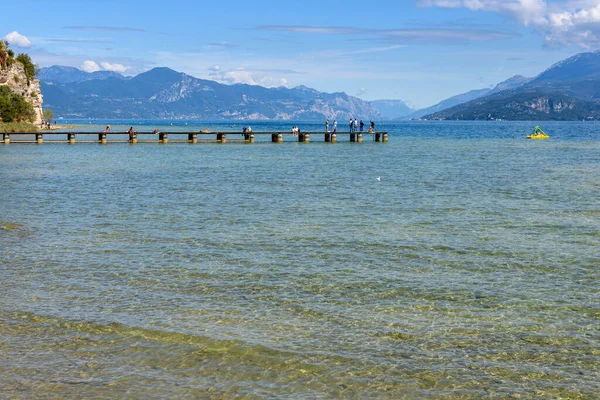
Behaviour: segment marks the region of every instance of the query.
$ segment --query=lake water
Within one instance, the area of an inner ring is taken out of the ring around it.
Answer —
[[[311,143],[260,143],[185,143],[0,145],[0,205],[0,398],[8,398],[426,398],[598,398],[600,388],[600,123],[543,123],[550,140],[525,140],[535,124],[510,122],[407,122],[377,126],[390,132],[390,143],[348,143],[345,136],[332,145],[313,135]],[[135,129],[224,129],[234,124],[196,122],[169,124],[142,120]],[[252,123],[253,130],[289,130],[292,124]],[[112,128],[125,131],[134,121],[115,121]],[[84,128],[97,132],[107,121],[99,121]],[[303,131],[322,129],[320,125],[301,124]]]

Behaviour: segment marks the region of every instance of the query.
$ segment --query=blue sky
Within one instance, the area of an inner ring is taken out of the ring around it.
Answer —
[[[158,66],[165,66],[199,78],[212,79],[226,84],[243,83],[290,87],[302,85],[329,92],[345,92],[365,100],[386,99],[402,99],[417,107],[426,107],[455,94],[491,86],[514,75],[535,76],[556,62],[580,52],[596,50],[600,44],[600,0],[381,0],[369,2],[348,0],[276,2],[264,0],[207,2],[187,1],[113,1],[24,1],[6,1],[2,7],[0,36],[8,40],[17,52],[28,52],[39,66],[66,65],[89,70],[113,70],[128,75],[134,75]]]

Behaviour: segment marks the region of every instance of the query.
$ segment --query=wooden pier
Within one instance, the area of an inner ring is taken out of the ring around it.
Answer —
[[[289,137],[294,141],[309,143],[311,136],[324,135],[324,142],[336,144],[338,135],[349,135],[349,142],[362,143],[365,136],[376,142],[388,142],[388,132],[303,132],[295,134],[290,132],[185,132],[136,132],[131,139],[127,132],[74,132],[41,131],[35,132],[3,133],[3,144],[11,143],[11,136],[33,136],[37,144],[44,144],[44,136],[64,136],[66,143],[72,144],[76,143],[77,137],[83,135],[97,137],[97,140],[80,140],[80,142],[95,142],[107,145],[110,136],[112,142],[124,142],[133,144],[140,143],[168,143],[171,137],[173,142],[184,142],[188,143],[211,142],[226,143],[228,137],[234,141],[242,141],[254,144],[255,137],[262,135],[270,135],[272,143],[284,143],[284,136]],[[156,137],[152,140],[146,138],[138,140],[139,135]],[[12,143],[28,143],[28,141],[19,140]],[[58,139],[51,142],[63,142]],[[187,140],[181,138],[187,136]]]

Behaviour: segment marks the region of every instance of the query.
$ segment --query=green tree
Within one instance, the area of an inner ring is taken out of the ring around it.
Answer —
[[[35,112],[32,105],[26,101],[24,97],[11,91],[7,86],[0,86],[0,120],[4,122],[33,122],[35,119]]]
[[[48,123],[52,121],[54,117],[53,112],[49,109],[45,109],[43,113],[44,120]]]
[[[0,86],[0,122],[13,122],[16,114],[11,102],[11,95],[9,92],[8,96],[3,93],[5,88],[8,89],[8,88],[4,86]]]
[[[23,96],[17,94],[13,94],[12,103],[16,113],[15,121],[20,122],[33,122],[35,119],[35,112],[32,105],[28,102],[27,102]]]
[[[34,77],[37,73],[37,69],[33,62],[32,61],[29,55],[24,53],[20,53],[16,58],[17,61],[21,63],[24,67],[28,85],[30,84],[30,82]]]

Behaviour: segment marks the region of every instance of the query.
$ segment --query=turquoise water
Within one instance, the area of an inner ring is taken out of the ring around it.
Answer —
[[[600,392],[600,139],[600,123],[544,123],[550,141],[527,141],[533,123],[409,122],[377,126],[390,132],[390,143],[322,143],[314,136],[311,143],[262,143],[79,144],[1,145],[0,228],[0,397],[17,398],[417,398],[596,398]],[[254,123],[253,130],[289,130],[286,124]],[[163,123],[142,121],[137,130],[168,129]],[[197,126],[217,130],[234,124],[202,123]],[[134,122],[113,123],[113,132]],[[88,127],[96,133],[105,120]],[[304,124],[305,132],[321,127]],[[183,122],[172,129],[189,129]]]

